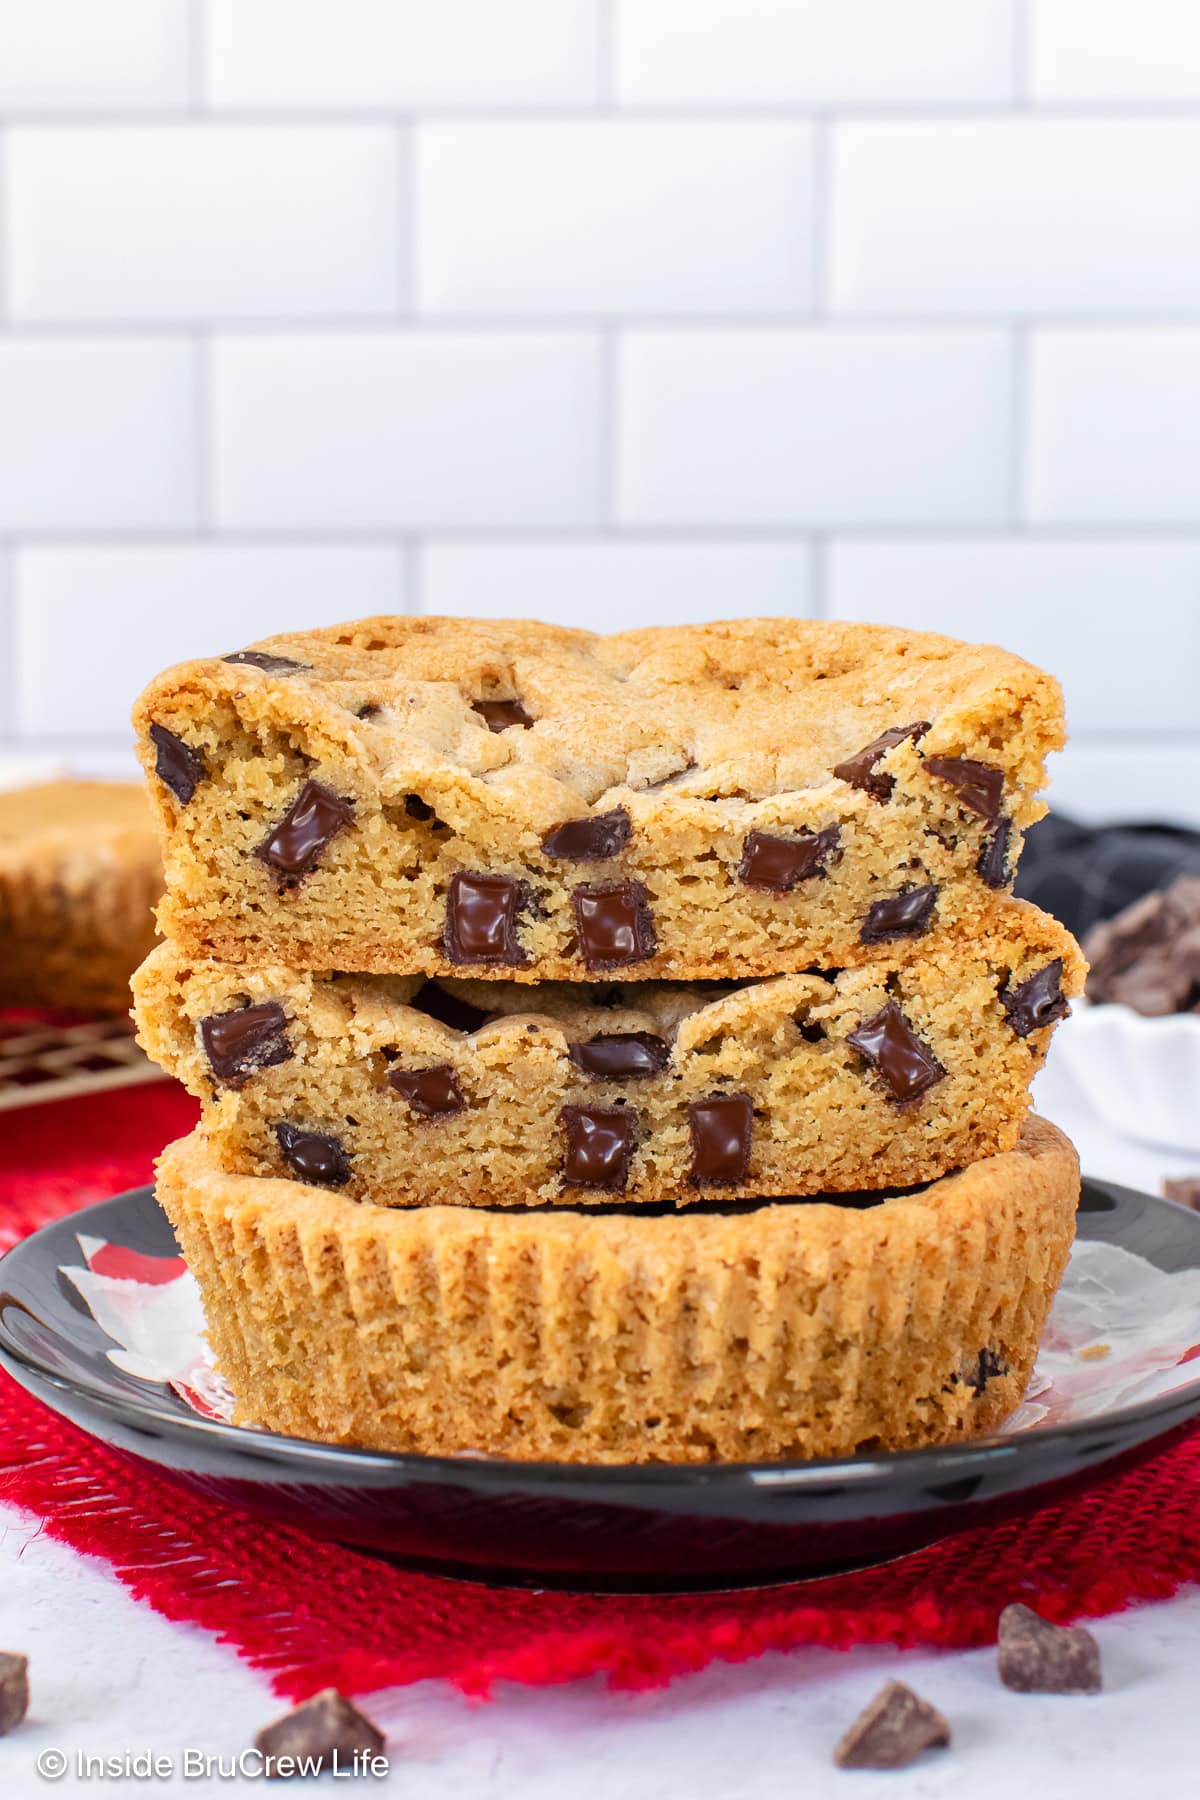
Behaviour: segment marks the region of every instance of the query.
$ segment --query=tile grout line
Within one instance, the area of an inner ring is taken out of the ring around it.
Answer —
[[[204,333],[197,333],[193,339],[193,376],[196,385],[194,406],[193,445],[195,459],[194,500],[196,515],[196,534],[202,540],[215,538],[214,503],[215,483],[213,417],[213,391],[215,375],[211,337]]]
[[[810,247],[812,263],[811,300],[813,322],[832,321],[832,248],[834,217],[834,158],[835,142],[831,125],[818,121],[813,128],[812,205],[813,209]],[[801,329],[807,321],[801,318],[795,322]]]
[[[600,332],[598,364],[598,436],[597,531],[603,538],[612,539],[620,535],[619,504],[620,484],[621,336],[620,328],[609,327]]]
[[[811,616],[816,619],[828,619],[830,602],[829,581],[830,542],[828,533],[818,532],[810,539],[809,548],[811,576]]]
[[[1016,327],[1012,333],[1009,400],[1010,410],[1007,481],[1008,493],[1008,529],[1010,533],[1024,535],[1029,525],[1028,486],[1031,440],[1031,339],[1028,327]]]
[[[208,26],[206,0],[187,0],[188,110],[193,116],[206,116],[209,112],[207,70],[207,50]]]
[[[11,289],[11,202],[10,195],[11,149],[10,134],[3,121],[0,121],[0,328],[6,336],[11,335],[13,300]]]
[[[410,614],[421,614],[424,610],[424,541],[416,538],[400,539],[398,545],[402,586],[403,612]]]
[[[419,131],[415,124],[408,127],[398,126],[396,130],[395,161],[397,180],[397,279],[396,314],[398,319],[416,321],[419,310],[419,200],[418,177]]]
[[[1012,67],[1013,105],[1020,112],[1027,112],[1033,109],[1033,31],[1029,0],[1012,0],[1013,8]]]

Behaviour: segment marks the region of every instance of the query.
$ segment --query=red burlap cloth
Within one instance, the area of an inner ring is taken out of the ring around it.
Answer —
[[[759,1593],[671,1598],[608,1598],[487,1589],[398,1571],[372,1557],[229,1514],[111,1455],[0,1376],[0,1499],[34,1513],[52,1537],[108,1563],[130,1590],[167,1617],[204,1626],[270,1677],[279,1693],[298,1699],[330,1683],[352,1693],[437,1675],[479,1694],[500,1678],[547,1684],[599,1672],[623,1687],[653,1686],[719,1658],[734,1661],[807,1644],[967,1647],[991,1641],[999,1608],[1019,1596],[1056,1621],[1111,1612],[1141,1600],[1165,1597],[1200,1575],[1200,1434],[1062,1507],[1046,1508],[1023,1521],[967,1534],[879,1570]],[[154,1153],[195,1121],[194,1103],[166,1084],[0,1115],[0,1243],[8,1243],[52,1215],[149,1179]]]

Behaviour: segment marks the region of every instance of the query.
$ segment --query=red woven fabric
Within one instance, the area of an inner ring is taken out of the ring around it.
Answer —
[[[122,1461],[58,1419],[5,1378],[0,1381],[0,1499],[33,1511],[51,1536],[108,1562],[131,1591],[167,1617],[205,1626],[269,1676],[279,1693],[298,1700],[330,1683],[352,1693],[434,1676],[481,1695],[502,1677],[540,1685],[603,1672],[616,1686],[651,1687],[717,1659],[733,1661],[806,1644],[967,1647],[992,1641],[999,1608],[1019,1596],[1056,1621],[1110,1613],[1138,1601],[1165,1597],[1200,1576],[1200,1435],[1075,1501],[1018,1522],[965,1535],[878,1570],[760,1593],[668,1598],[608,1598],[487,1589],[400,1572],[373,1557],[238,1517]],[[67,1106],[32,1108],[4,1120],[0,1224],[11,1238],[69,1205],[148,1179],[155,1150],[193,1122],[194,1106],[165,1084]]]

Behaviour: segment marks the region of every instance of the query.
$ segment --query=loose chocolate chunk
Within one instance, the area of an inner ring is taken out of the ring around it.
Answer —
[[[986,885],[995,890],[1001,890],[1007,887],[1011,879],[1010,852],[1013,826],[1010,819],[1001,819],[985,839],[977,860],[977,871]]]
[[[1091,966],[1087,982],[1088,999],[1127,1005],[1150,1018],[1177,1012],[1200,1012],[1200,876],[1179,876],[1168,888],[1147,894],[1113,917],[1094,926],[1083,943],[1084,953]]]
[[[898,1101],[913,1101],[943,1078],[946,1072],[938,1059],[914,1032],[904,1014],[893,1001],[888,1001],[881,1010],[848,1034],[846,1041],[865,1058],[881,1077],[893,1098]]]
[[[518,700],[482,701],[472,702],[472,710],[482,717],[490,731],[497,734],[513,727],[528,729],[535,723]]]
[[[386,1739],[371,1720],[333,1687],[320,1692],[288,1713],[273,1721],[255,1735],[255,1746],[264,1756],[272,1758],[319,1759],[320,1770],[333,1769],[335,1755],[342,1774],[349,1773],[357,1756],[371,1756],[383,1751]]]
[[[518,922],[529,901],[528,885],[506,875],[472,871],[456,873],[451,879],[447,896],[444,941],[447,957],[454,963],[522,963],[527,959],[517,937]]]
[[[625,808],[616,808],[604,814],[566,821],[545,834],[541,841],[543,853],[548,857],[576,862],[601,861],[615,857],[628,843],[631,833],[631,818]]]
[[[20,1653],[0,1652],[0,1735],[5,1735],[23,1720],[29,1709],[28,1658]]]
[[[1069,1013],[1069,1001],[1060,988],[1064,962],[1059,957],[1016,987],[1008,987],[1000,993],[1000,1001],[1012,1030],[1022,1038],[1064,1017]]]
[[[880,1691],[849,1728],[836,1747],[833,1760],[841,1768],[896,1768],[908,1766],[927,1748],[947,1746],[950,1741],[950,1729],[945,1717],[901,1682],[889,1681]]]
[[[197,787],[208,772],[204,757],[199,749],[189,745],[161,724],[152,723],[149,728],[149,736],[156,748],[155,771],[158,777],[175,795],[182,805],[188,805]]]
[[[917,741],[930,730],[930,721],[919,721],[908,725],[889,728],[858,752],[834,766],[832,774],[863,790],[883,804],[890,798],[895,785],[895,778],[885,773],[875,773],[875,765],[887,751],[909,738]]]
[[[1162,1193],[1165,1198],[1193,1210],[1200,1211],[1200,1173],[1164,1178],[1162,1182]]]
[[[249,666],[266,673],[291,673],[310,670],[312,666],[289,658],[264,652],[244,650],[223,656],[220,660],[228,664]]]
[[[205,1018],[200,1023],[201,1038],[210,1066],[217,1077],[231,1086],[238,1087],[252,1074],[262,1069],[284,1063],[292,1058],[293,1051],[286,1034],[287,1019],[283,1007],[277,1002],[271,1001],[248,1006]]]
[[[458,1031],[468,1034],[477,1030],[495,1016],[466,1000],[454,995],[433,980],[425,983],[408,1004],[414,1009]]]
[[[873,943],[923,935],[928,928],[932,919],[939,890],[935,884],[906,889],[898,894],[876,902],[870,908],[860,932],[861,942]]]
[[[354,817],[354,803],[320,782],[310,779],[305,782],[288,811],[255,851],[256,856],[289,883],[296,882],[315,868],[328,844]]]
[[[392,1069],[387,1078],[389,1086],[407,1101],[412,1111],[420,1117],[429,1118],[450,1116],[465,1110],[466,1102],[454,1070],[447,1064],[417,1070]]]
[[[1063,1694],[1100,1692],[1102,1685],[1099,1646],[1091,1633],[1082,1627],[1066,1628],[1050,1624],[1022,1603],[1009,1604],[999,1616],[997,1666],[1001,1681],[1013,1691]]]
[[[333,1186],[344,1186],[351,1178],[351,1166],[341,1141],[335,1136],[312,1131],[287,1122],[280,1122],[274,1128],[285,1160],[294,1173],[304,1181]]]
[[[601,1034],[585,1042],[570,1043],[568,1047],[570,1060],[593,1080],[621,1080],[649,1078],[661,1072],[670,1061],[670,1046],[664,1039],[652,1033],[640,1032]]]
[[[637,881],[581,885],[575,887],[572,894],[580,951],[587,968],[592,971],[602,971],[647,960],[656,954],[657,944],[653,921],[644,886]]]
[[[738,1184],[746,1179],[749,1167],[753,1116],[753,1103],[750,1095],[744,1092],[724,1093],[717,1092],[689,1104],[688,1110],[692,1152],[690,1179],[693,1184],[714,1186]]]
[[[964,806],[989,820],[995,819],[999,812],[1004,792],[1004,771],[998,767],[971,759],[934,756],[926,759],[924,768],[936,778],[946,781],[954,790]]]
[[[828,859],[838,845],[841,829],[835,824],[820,831],[791,838],[755,831],[746,837],[738,870],[739,879],[746,886],[768,892],[788,892],[801,882],[825,872]]]
[[[625,1190],[638,1115],[632,1108],[565,1106],[559,1115],[565,1134],[565,1147],[561,1175],[563,1186],[580,1186],[616,1192]]]

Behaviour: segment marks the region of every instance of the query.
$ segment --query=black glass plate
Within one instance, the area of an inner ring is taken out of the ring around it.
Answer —
[[[1046,1503],[1121,1470],[1200,1414],[1200,1379],[1168,1395],[1082,1422],[907,1453],[801,1463],[602,1467],[358,1451],[248,1430],[200,1418],[166,1387],[127,1376],[107,1360],[111,1342],[58,1269],[84,1262],[75,1236],[80,1231],[150,1255],[177,1255],[171,1228],[146,1187],[56,1220],[16,1246],[0,1261],[0,1362],[30,1392],[108,1446],[229,1507],[374,1551],[414,1568],[490,1582],[599,1591],[701,1590],[789,1582],[892,1559],[947,1535]],[[1167,1271],[1200,1266],[1200,1217],[1180,1206],[1107,1183],[1088,1181],[1080,1199],[1079,1236],[1120,1245]]]

